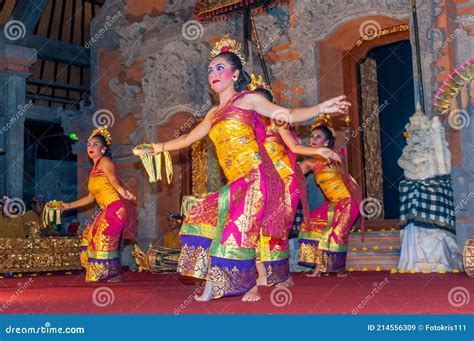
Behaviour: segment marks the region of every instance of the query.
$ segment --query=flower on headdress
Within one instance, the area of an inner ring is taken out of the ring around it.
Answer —
[[[216,43],[210,53],[210,57],[211,59],[219,55],[220,53],[225,52],[231,52],[235,54],[240,60],[243,66],[246,62],[244,57],[241,51],[241,44],[235,40],[230,38],[228,34],[227,35]]]
[[[88,139],[88,141],[92,139],[94,136],[99,135],[103,136],[105,140],[107,145],[110,145],[112,141],[110,132],[107,130],[107,126],[102,126],[104,127],[101,127],[94,129]]]

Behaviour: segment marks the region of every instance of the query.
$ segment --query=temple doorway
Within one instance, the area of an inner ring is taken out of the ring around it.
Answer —
[[[412,58],[412,48],[409,40],[404,40],[373,48],[368,52],[365,58],[358,63],[360,120],[362,129],[360,131],[365,196],[367,198],[373,198],[378,207],[372,218],[379,219],[399,219],[399,195],[398,184],[403,178],[403,170],[397,165],[405,144],[404,128],[410,117],[415,111]]]

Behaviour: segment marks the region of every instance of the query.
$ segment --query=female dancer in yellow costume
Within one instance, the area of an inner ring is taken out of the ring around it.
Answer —
[[[93,164],[88,183],[89,195],[70,203],[61,203],[64,210],[73,209],[89,205],[96,201],[100,208],[100,213],[84,231],[82,236],[81,251],[81,264],[86,270],[86,282],[106,280],[110,282],[117,282],[122,280],[119,253],[119,246],[121,237],[124,230],[130,222],[129,218],[135,214],[130,211],[134,209],[124,201],[127,200],[136,200],[135,196],[123,187],[117,176],[115,166],[110,157],[111,136],[106,127],[94,129],[88,140],[87,147],[88,156],[92,160]]]
[[[287,287],[294,284],[290,274],[289,259],[289,235],[292,229],[299,200],[302,204],[305,218],[309,218],[309,210],[307,202],[306,180],[299,166],[296,162],[296,154],[308,156],[319,156],[330,162],[341,162],[340,156],[327,147],[310,147],[299,144],[297,135],[290,128],[288,124],[267,118],[262,118],[265,125],[265,138],[263,144],[284,185],[283,198],[286,233],[283,238],[268,237],[261,234],[258,245],[259,249],[257,265],[258,274],[257,285],[275,285],[279,287]],[[264,82],[262,76],[251,75],[252,80],[249,89],[262,94],[265,98],[274,103],[274,97],[272,91]]]
[[[167,142],[153,144],[154,153],[177,150],[189,146],[208,134],[215,145],[218,159],[228,181],[227,185],[192,208],[184,222],[180,233],[182,237],[182,248],[178,269],[181,274],[207,280],[203,294],[195,299],[205,301],[226,296],[244,294],[243,301],[255,301],[260,299],[256,282],[257,277],[255,248],[260,235],[282,237],[286,232],[277,207],[281,207],[279,192],[281,181],[266,153],[258,136],[263,137],[258,114],[272,118],[276,113],[281,120],[289,122],[303,121],[323,113],[342,113],[350,104],[341,96],[311,107],[302,109],[287,109],[274,104],[259,94],[245,91],[250,79],[249,75],[242,70],[244,59],[240,52],[240,44],[227,37],[217,43],[211,53],[212,58],[208,67],[208,80],[212,90],[219,95],[219,104],[211,109],[202,122],[189,133]]]
[[[315,267],[315,271],[307,276],[313,277],[320,276],[320,272],[327,273],[335,272],[340,278],[347,275],[345,270],[348,240],[350,230],[359,215],[359,208],[362,196],[360,188],[352,177],[346,173],[342,165],[336,166],[330,165],[323,159],[316,157],[304,160],[300,165],[304,174],[313,171],[316,183],[319,187],[328,201],[310,213],[310,223],[303,222],[300,229],[299,240],[300,247],[298,260],[300,264]],[[327,123],[315,122],[310,137],[310,144],[317,147],[322,146],[334,148],[335,132],[331,125]],[[345,150],[336,150],[344,160]]]

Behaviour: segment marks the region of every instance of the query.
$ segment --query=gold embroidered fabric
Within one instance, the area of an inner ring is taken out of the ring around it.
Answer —
[[[120,199],[118,194],[103,171],[97,169],[93,169],[90,174],[88,185],[88,191],[94,196],[100,208],[104,209],[110,204],[115,201]]]
[[[212,283],[212,298],[219,298],[229,294],[244,293],[251,289],[256,284],[257,272],[255,267],[244,270],[240,270],[236,267],[231,268],[225,267],[211,266],[210,280]]]
[[[267,281],[267,285],[271,286],[285,281],[289,278],[290,274],[289,264],[290,263],[286,262],[282,264],[270,264],[265,267],[266,277]]]
[[[316,183],[321,189],[327,199],[331,202],[336,203],[341,200],[345,198],[350,198],[350,194],[343,181],[342,174],[334,170],[327,170],[316,173],[315,178]]]
[[[234,181],[249,173],[251,169],[256,168],[261,162],[258,143],[256,139],[252,126],[236,119],[237,115],[231,115],[213,125],[209,133],[209,135],[213,142],[216,148],[216,153],[220,164],[229,183]]]
[[[322,250],[317,247],[319,246],[313,244],[301,243],[300,246],[298,258],[298,262],[302,262],[312,264],[321,264],[322,260]]]
[[[206,250],[201,246],[198,247],[190,246],[187,243],[182,246],[178,264],[178,268],[177,271],[183,275],[202,279],[206,279],[208,275],[209,261],[209,257],[208,250]]]

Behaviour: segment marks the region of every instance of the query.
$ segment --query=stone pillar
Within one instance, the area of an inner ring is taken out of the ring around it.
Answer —
[[[36,62],[36,50],[29,48],[0,43],[0,146],[6,150],[6,156],[2,156],[0,160],[0,165],[2,180],[2,194],[6,194],[12,197],[23,198],[23,173],[24,151],[24,122],[27,111],[31,108],[32,102],[25,103],[26,95],[26,78],[30,76],[29,69],[32,64]]]

